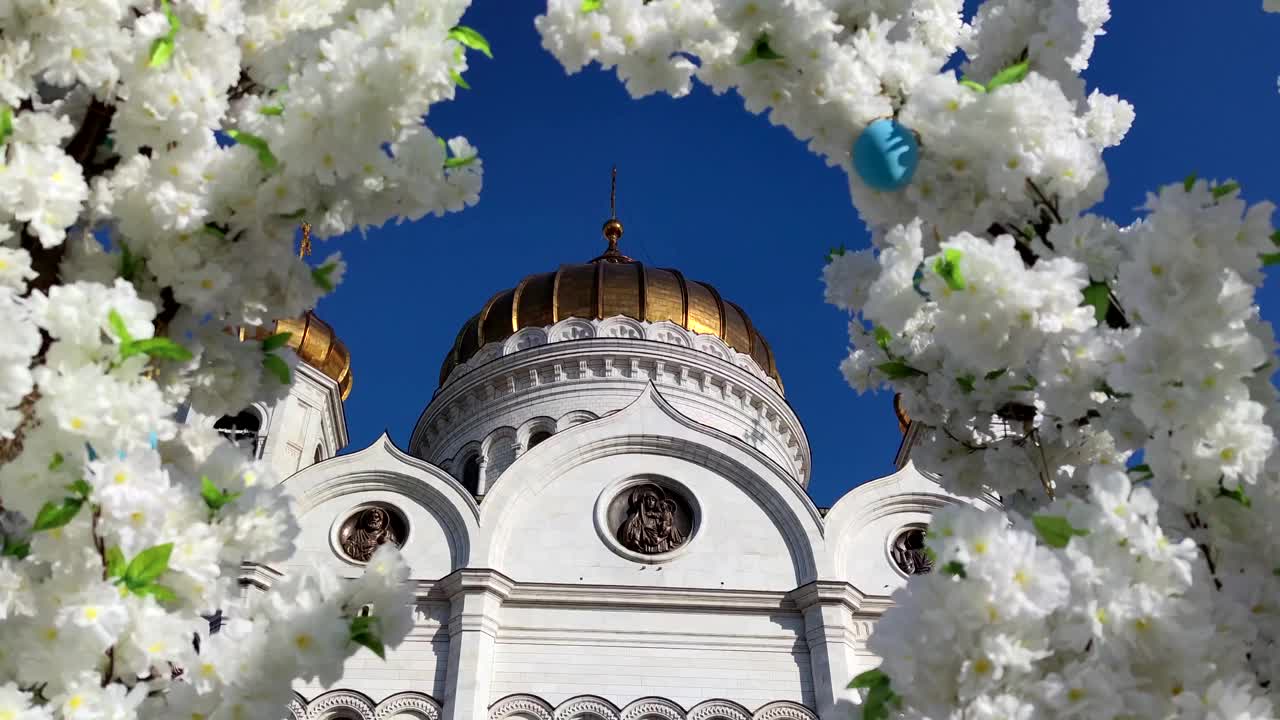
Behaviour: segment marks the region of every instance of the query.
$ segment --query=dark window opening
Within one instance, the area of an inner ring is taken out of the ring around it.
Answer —
[[[532,434],[528,442],[528,448],[531,449],[542,442],[551,437],[551,433],[543,429]]]
[[[322,447],[318,444],[315,449],[313,463],[319,463],[322,459]]]
[[[480,459],[478,455],[472,455],[464,464],[462,475],[462,482],[465,488],[474,495],[478,492],[480,476]]]
[[[257,454],[261,421],[258,415],[250,410],[245,410],[234,416],[228,415],[223,417],[214,423],[214,429],[229,440],[235,447],[247,449],[255,458]]]

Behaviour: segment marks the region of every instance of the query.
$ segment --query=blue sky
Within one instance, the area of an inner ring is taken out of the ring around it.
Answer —
[[[441,136],[465,135],[484,156],[485,180],[479,205],[460,213],[331,240],[316,247],[318,257],[340,248],[350,267],[343,285],[317,309],[352,350],[355,384],[346,406],[352,452],[372,442],[385,428],[401,447],[436,388],[439,367],[460,326],[494,294],[530,274],[593,258],[604,246],[599,227],[608,214],[609,166],[619,167],[619,215],[627,227],[621,249],[647,264],[677,268],[693,279],[705,281],[745,309],[772,345],[792,406],[802,420],[814,453],[811,494],[820,506],[827,506],[850,488],[891,471],[899,436],[888,393],[857,396],[837,371],[847,347],[847,315],[823,303],[820,276],[825,252],[831,246],[866,247],[868,235],[850,202],[844,177],[762,116],[748,115],[737,95],[716,96],[702,86],[681,101],[662,96],[632,101],[615,77],[594,67],[570,77],[542,47],[532,21],[544,5],[540,0],[476,0],[463,22],[486,35],[496,59],[473,55],[465,89],[454,102],[434,107],[428,123]],[[1248,200],[1280,199],[1280,93],[1280,15],[1264,15],[1260,0],[1112,2],[1113,17],[1085,76],[1090,86],[1132,101],[1138,117],[1125,142],[1105,155],[1112,180],[1100,212],[1124,223],[1133,219],[1148,190],[1196,171],[1202,178],[1236,178]],[[1276,322],[1274,281],[1262,294],[1263,313]]]

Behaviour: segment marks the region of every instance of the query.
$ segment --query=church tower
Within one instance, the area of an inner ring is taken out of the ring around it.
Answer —
[[[287,477],[284,487],[296,501],[301,528],[296,555],[278,567],[251,566],[243,582],[262,591],[296,568],[319,565],[356,578],[379,543],[396,543],[410,565],[416,590],[414,631],[384,661],[363,650],[349,661],[335,686],[296,685],[292,718],[437,720],[845,720],[854,712],[848,680],[878,662],[865,647],[870,630],[908,576],[932,569],[921,542],[932,511],[956,500],[910,464],[905,439],[898,471],[885,477],[841,479],[851,489],[832,508],[818,508],[808,494],[811,454],[801,423],[789,403],[772,349],[744,309],[679,270],[646,266],[623,254],[623,225],[613,212],[603,228],[605,251],[588,261],[534,273],[495,294],[465,322],[444,355],[437,388],[402,449],[385,434],[365,449],[314,463],[346,440],[340,406],[351,375],[345,350],[314,315],[297,321],[298,378],[288,400],[269,411],[262,451]]]

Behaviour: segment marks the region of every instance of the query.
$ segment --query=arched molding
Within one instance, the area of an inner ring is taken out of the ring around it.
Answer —
[[[618,413],[580,427],[559,433],[543,443],[546,452],[524,455],[509,468],[507,479],[487,495],[481,523],[486,529],[476,549],[477,561],[489,563],[488,567],[505,568],[505,553],[511,542],[511,523],[506,520],[527,494],[536,494],[573,468],[596,459],[626,454],[650,454],[693,461],[732,482],[766,512],[782,535],[789,550],[798,586],[817,578],[820,561],[825,559],[822,518],[809,497],[784,469],[759,450],[732,436],[687,418],[667,402],[651,382],[635,401]],[[643,415],[644,433],[620,432],[620,427],[635,428],[635,415]]]
[[[505,340],[502,345],[504,355],[546,344],[548,343],[547,329],[530,327],[522,329]]]
[[[306,707],[306,698],[296,692],[292,692],[293,697],[290,700],[287,707],[291,716],[290,720],[307,720]]]
[[[737,353],[722,340],[719,337],[711,335],[696,335],[693,341],[693,348],[702,352],[713,355],[723,360],[731,362]]]
[[[487,488],[514,462],[520,453],[522,447],[518,444],[516,428],[506,426],[502,426],[490,432],[481,442],[481,452],[484,458],[483,475],[483,488]]]
[[[521,424],[517,431],[517,441],[523,452],[527,452],[530,438],[537,432],[544,432],[553,435],[557,432],[557,421],[553,418],[545,416],[539,416],[528,420]]]
[[[650,340],[672,344],[692,349],[694,334],[685,328],[668,321],[661,321],[649,324],[645,337]]]
[[[685,711],[680,705],[668,699],[657,697],[648,697],[638,699],[630,703],[621,711],[620,720],[649,720],[653,719],[668,720],[685,720]]]
[[[620,720],[621,711],[606,699],[591,695],[573,697],[564,701],[555,709],[554,720]]]
[[[523,716],[532,720],[554,720],[554,711],[552,706],[542,699],[534,695],[524,694],[506,696],[490,706],[489,715],[489,720],[503,720],[507,718]]]
[[[767,704],[756,710],[751,720],[818,720],[818,716],[811,710],[800,704],[790,701],[776,701]]]
[[[350,690],[334,690],[322,694],[306,704],[306,720],[347,720],[344,716],[354,714],[362,720],[375,720],[375,705],[369,697],[361,692]]]
[[[442,713],[441,705],[431,696],[416,692],[402,692],[386,698],[376,705],[375,712],[375,720],[397,720],[406,716],[412,717],[416,720],[440,720]]]
[[[550,343],[593,338],[597,336],[595,326],[591,321],[578,318],[567,318],[545,329]]]
[[[561,416],[556,422],[556,433],[597,419],[599,418],[596,414],[588,410],[572,410]]]
[[[451,470],[451,474],[459,483],[463,483],[463,470],[467,461],[474,456],[479,457],[483,463],[485,456],[482,440],[472,440],[463,446],[453,457],[448,460]]]
[[[454,477],[437,467],[400,451],[385,433],[368,447],[356,453],[332,458],[325,462],[309,466],[284,481],[286,491],[296,499],[299,518],[327,501],[351,494],[378,491],[397,494],[423,508],[436,518],[448,539],[451,567],[456,569],[467,565],[473,551],[473,539],[479,536],[479,508],[474,499]]]
[[[596,332],[597,337],[611,337],[633,339],[646,339],[646,329],[641,322],[625,316],[616,316],[599,322]]]
[[[702,702],[690,709],[687,716],[687,720],[751,720],[751,713],[743,706],[732,701],[720,699],[714,699]]]

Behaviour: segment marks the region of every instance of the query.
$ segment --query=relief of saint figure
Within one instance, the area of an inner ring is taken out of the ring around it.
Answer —
[[[361,562],[367,562],[381,544],[388,542],[399,546],[400,541],[391,525],[390,516],[385,509],[378,507],[371,507],[360,512],[353,520],[348,520],[349,527],[341,541],[342,548],[351,559]]]
[[[680,508],[662,489],[654,485],[643,485],[633,489],[628,499],[626,519],[617,532],[618,541],[625,547],[633,551],[648,554],[658,554],[668,552],[682,545],[686,539],[678,526]]]
[[[932,568],[932,564],[925,547],[925,531],[920,528],[912,528],[896,537],[891,550],[892,559],[906,574],[924,574],[930,572]]]

